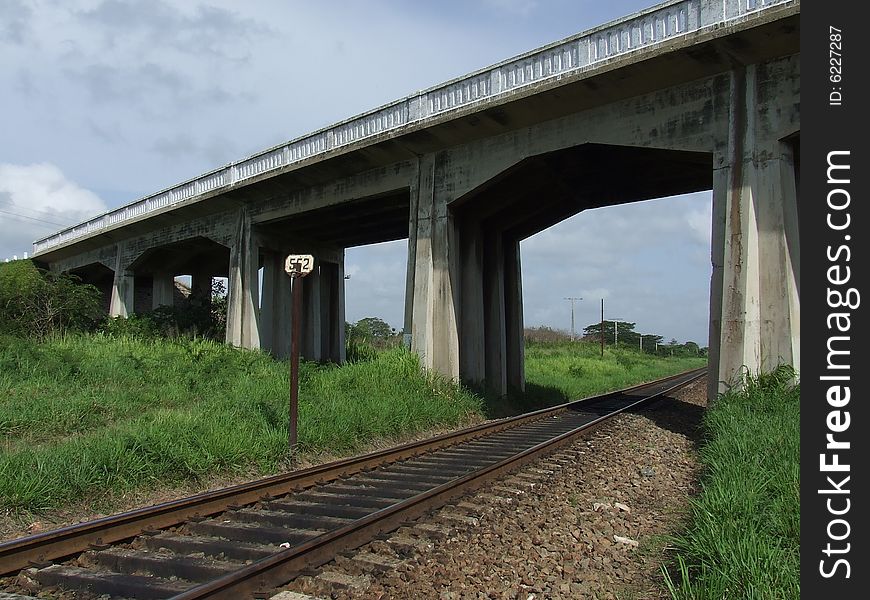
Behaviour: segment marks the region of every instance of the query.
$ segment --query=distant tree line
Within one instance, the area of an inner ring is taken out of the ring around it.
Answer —
[[[623,321],[605,321],[603,330],[604,336],[604,342],[607,347],[629,348],[651,354],[681,356],[706,356],[708,348],[702,348],[695,342],[691,341],[681,344],[675,339],[665,342],[663,336],[655,334],[645,334],[635,331],[636,323]],[[552,343],[571,342],[571,335],[565,331],[545,326],[525,328],[524,335],[526,342],[539,343]],[[600,343],[602,334],[602,326],[600,322],[589,325],[583,329],[582,342]],[[643,341],[641,345],[641,336]]]

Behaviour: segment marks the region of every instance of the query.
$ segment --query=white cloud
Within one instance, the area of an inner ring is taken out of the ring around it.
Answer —
[[[686,214],[686,220],[689,227],[689,231],[694,239],[709,249],[711,243],[712,221],[712,202],[707,202],[704,206],[704,210],[692,210]]]
[[[351,323],[366,317],[375,316],[387,321],[391,326],[401,330],[403,326],[407,255],[407,240],[395,241],[348,249],[345,260],[345,273],[351,277],[345,282],[346,300],[346,319]]]
[[[4,123],[4,144],[0,144],[0,210],[31,216],[31,220],[0,212],[0,258],[29,250],[31,241],[60,228],[32,218],[71,225],[104,211],[106,206],[88,187],[115,206],[194,176],[209,169],[421,89],[629,13],[649,4],[636,0],[586,1],[490,0],[425,3],[367,2],[289,3],[272,0],[250,3],[241,11],[233,0],[181,3],[120,0],[77,0],[26,3],[6,0],[7,24],[0,23],[0,96],[0,109],[17,117]],[[706,292],[709,280],[709,196],[697,196],[584,213],[523,243],[526,321],[568,328],[571,314],[564,296],[593,298],[577,304],[577,325],[597,319],[599,297],[606,297],[608,314],[639,320],[637,327],[684,339],[706,331]],[[347,251],[348,319],[377,315],[396,327],[402,326],[407,249],[404,241]],[[667,289],[679,285],[681,297]]]
[[[67,226],[94,216],[106,210],[106,205],[97,195],[69,180],[57,166],[47,163],[24,165],[0,163],[0,259],[30,251],[32,241]]]

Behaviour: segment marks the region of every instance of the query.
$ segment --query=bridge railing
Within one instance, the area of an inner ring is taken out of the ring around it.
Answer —
[[[593,67],[616,56],[642,51],[677,37],[752,16],[772,6],[797,1],[793,0],[671,0],[657,6],[446,83],[257,154],[156,193],[34,242],[32,251],[37,254],[75,239],[96,233],[103,229],[194,198],[200,195],[236,185],[246,180],[364,140],[514,92],[525,87]]]

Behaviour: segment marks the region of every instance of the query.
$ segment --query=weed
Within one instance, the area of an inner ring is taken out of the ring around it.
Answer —
[[[796,598],[800,595],[799,572],[800,508],[799,501],[799,386],[792,385],[794,371],[786,367],[757,377],[746,377],[741,391],[732,391],[721,396],[705,416],[706,441],[700,456],[707,470],[702,481],[703,492],[691,504],[691,526],[673,541],[678,553],[675,564],[662,568],[666,587],[674,599],[707,599],[733,598],[760,599]]]

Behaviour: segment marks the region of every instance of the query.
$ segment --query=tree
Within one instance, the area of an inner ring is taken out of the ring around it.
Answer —
[[[380,318],[374,317],[367,317],[358,321],[355,325],[356,332],[361,336],[369,339],[373,341],[387,341],[395,334],[396,330]]]
[[[628,345],[637,347],[639,343],[639,334],[633,330],[637,323],[622,321],[604,321],[604,335],[605,343],[609,345],[613,345],[616,337],[619,345]],[[589,325],[583,329],[584,335],[584,340],[591,341],[600,341],[601,337],[601,322]]]
[[[0,265],[0,331],[17,335],[30,335],[41,338],[53,333],[71,329],[87,329],[95,326],[102,316],[100,306],[100,291],[94,286],[82,283],[79,278],[68,274],[51,272],[39,269],[29,260],[20,260]]]
[[[346,323],[346,339],[350,342],[367,344],[377,348],[382,348],[396,344],[399,340],[399,335],[396,329],[391,327],[388,323],[377,317],[366,317],[353,324]]]

